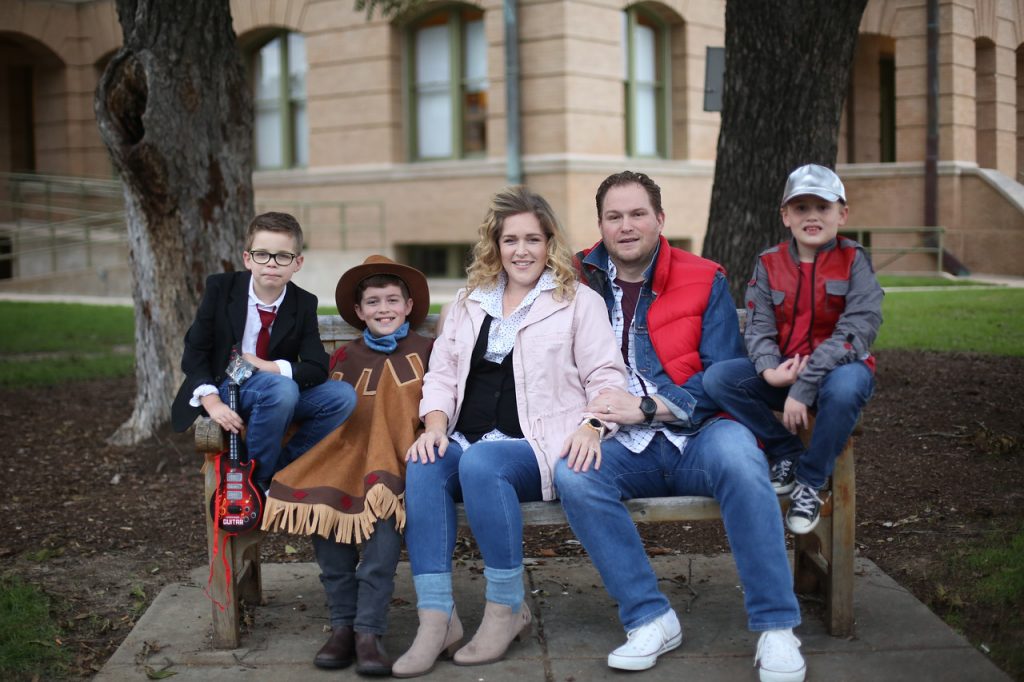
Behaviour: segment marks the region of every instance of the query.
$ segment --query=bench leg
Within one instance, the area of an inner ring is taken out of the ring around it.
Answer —
[[[851,439],[837,460],[833,476],[832,552],[827,601],[828,618],[827,623],[830,634],[837,637],[852,636],[854,628],[853,596],[856,506],[853,443]]]
[[[204,471],[205,486],[203,513],[206,520],[208,555],[212,570],[208,592],[210,597],[213,629],[212,641],[214,648],[231,649],[240,647],[241,599],[251,604],[262,604],[262,589],[259,542],[265,534],[260,531],[253,531],[241,536],[224,537],[223,533],[215,534],[213,521],[209,514],[210,500],[216,489],[217,483],[213,461],[215,455],[207,455]],[[230,567],[230,576],[226,567]]]
[[[835,637],[853,635],[853,570],[855,523],[854,460],[851,440],[838,459],[833,474],[831,493],[823,505],[822,518],[817,528],[809,534],[794,536],[794,583],[796,591],[802,593],[819,593],[823,595],[826,609],[825,621],[829,633]]]

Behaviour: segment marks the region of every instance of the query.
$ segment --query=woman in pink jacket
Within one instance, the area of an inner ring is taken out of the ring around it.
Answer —
[[[556,499],[552,470],[561,456],[577,471],[600,466],[600,441],[617,427],[586,411],[586,404],[606,388],[626,389],[625,369],[610,326],[604,301],[588,287],[578,286],[565,234],[546,200],[519,185],[497,193],[480,229],[466,288],[460,291],[444,318],[424,380],[420,414],[426,429],[408,451],[406,482],[407,523],[405,535],[418,601],[419,628],[412,646],[392,667],[395,677],[412,677],[429,672],[442,652],[453,653],[456,665],[476,665],[500,660],[513,639],[531,625],[531,614],[524,600],[520,502]],[[457,531],[455,504],[461,500],[485,562],[486,604],[482,623],[469,644],[455,651],[464,633],[452,597],[451,562]]]

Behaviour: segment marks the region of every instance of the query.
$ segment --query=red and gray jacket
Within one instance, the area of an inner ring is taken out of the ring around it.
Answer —
[[[876,278],[869,258],[860,244],[843,236],[818,249],[811,275],[812,303],[809,345],[812,353],[807,366],[789,392],[790,396],[809,406],[814,404],[821,379],[836,366],[861,359],[874,369],[874,358],[868,353],[882,322],[881,305],[884,294]],[[749,356],[758,372],[777,367],[783,360],[783,349],[789,345],[796,318],[807,313],[798,309],[799,257],[794,240],[790,239],[760,253],[746,296],[748,315],[745,338]]]

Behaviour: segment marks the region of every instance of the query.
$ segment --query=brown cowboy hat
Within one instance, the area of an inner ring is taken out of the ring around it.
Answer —
[[[340,316],[352,326],[363,330],[367,325],[355,314],[355,290],[360,281],[372,276],[384,274],[398,277],[404,281],[414,304],[412,310],[407,319],[412,331],[418,329],[428,314],[430,303],[429,289],[426,278],[423,273],[413,267],[397,263],[382,255],[371,255],[362,264],[349,269],[340,278],[336,288],[336,303]]]

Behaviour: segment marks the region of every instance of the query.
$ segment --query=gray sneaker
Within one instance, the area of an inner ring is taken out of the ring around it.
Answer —
[[[784,495],[790,493],[793,489],[795,485],[795,464],[793,460],[787,459],[783,459],[771,465],[770,472],[770,479],[773,487],[777,495]]]

